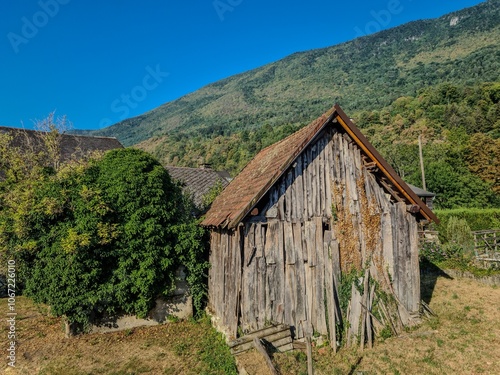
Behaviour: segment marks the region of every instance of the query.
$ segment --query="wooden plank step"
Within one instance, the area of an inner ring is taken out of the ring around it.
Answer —
[[[275,347],[274,342],[282,339],[288,337],[291,339],[291,335],[289,331],[282,331],[280,332],[257,338],[262,339],[268,342]],[[252,341],[245,342],[231,348],[231,352],[234,354],[238,354],[250,349],[253,347],[253,338]]]
[[[292,340],[290,328],[288,325],[280,324],[275,326],[266,328],[251,332],[247,335],[232,341],[229,344],[232,355],[237,355],[245,352],[254,347],[254,339],[258,339],[268,343],[277,349],[282,348],[285,350],[290,350],[289,348],[292,344]]]
[[[254,337],[262,338],[279,332],[286,331],[286,330],[290,331],[290,327],[283,324],[279,324],[279,325],[268,327],[253,331],[246,335],[237,339],[233,340],[228,343],[228,346],[231,348],[244,343],[252,341]]]

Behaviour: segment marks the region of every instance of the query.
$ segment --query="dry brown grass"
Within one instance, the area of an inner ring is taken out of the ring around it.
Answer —
[[[438,277],[434,284],[433,278],[423,278],[424,296],[430,297],[430,306],[438,316],[425,321],[418,327],[399,336],[377,341],[374,348],[363,351],[343,349],[335,356],[328,347],[314,350],[315,374],[483,374],[500,374],[500,288],[483,285],[473,280]],[[278,354],[275,359],[291,374],[306,374],[305,363],[289,354]]]
[[[423,277],[423,296],[428,300],[437,317],[424,321],[419,327],[400,336],[377,341],[374,348],[363,351],[348,349],[343,349],[335,356],[328,347],[314,348],[315,374],[500,374],[500,288],[483,285],[473,280]],[[114,333],[85,335],[65,340],[61,319],[46,317],[46,309],[38,307],[23,297],[17,297],[18,366],[15,370],[9,369],[5,359],[2,364],[1,371],[13,374],[59,374],[63,375],[100,374],[222,374],[229,373],[227,360],[218,359],[225,354],[220,342],[207,323],[183,322]],[[274,359],[283,374],[307,374],[305,356],[302,352],[274,354]],[[252,363],[251,355],[246,364],[250,370],[260,365]],[[7,328],[4,324],[2,336],[6,337]]]
[[[7,366],[7,360],[2,361],[1,371],[11,374],[69,375],[98,374],[219,374],[234,373],[229,369],[235,370],[234,362],[220,335],[215,333],[208,320],[200,322],[186,321],[111,333],[82,335],[69,339],[65,339],[63,325],[60,318],[51,318],[46,316],[46,308],[37,306],[24,297],[18,297],[16,302],[18,314],[16,327],[18,336],[17,361],[15,370]],[[2,336],[7,338],[7,327],[4,323]],[[8,305],[4,298],[3,306]]]

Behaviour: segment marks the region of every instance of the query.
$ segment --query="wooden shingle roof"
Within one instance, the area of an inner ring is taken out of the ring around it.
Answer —
[[[284,139],[260,151],[247,165],[215,200],[201,225],[212,227],[223,227],[232,228],[236,227],[273,185],[292,164],[296,158],[313,140],[328,123],[341,127],[353,139],[367,159],[374,163],[392,186],[409,204],[418,206],[418,212],[424,219],[440,222],[435,215],[397,174],[368,141],[346,115],[340,107],[336,105],[310,124]]]

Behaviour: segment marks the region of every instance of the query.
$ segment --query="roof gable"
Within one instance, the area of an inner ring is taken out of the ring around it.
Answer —
[[[359,147],[364,155],[378,168],[398,194],[401,194],[408,203],[419,207],[419,214],[428,220],[439,221],[432,211],[426,206],[375,149],[345,114],[339,105],[335,105],[334,107],[307,126],[303,128],[284,139],[260,151],[216,199],[207,213],[202,225],[209,226],[220,226],[232,228],[236,227],[241,221],[291,165],[300,153],[308,146],[327,124],[335,124],[343,129]],[[390,187],[386,187],[393,192]]]

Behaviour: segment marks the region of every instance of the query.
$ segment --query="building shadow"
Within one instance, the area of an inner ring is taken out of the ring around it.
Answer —
[[[426,259],[423,259],[420,264],[421,292],[421,299],[427,304],[429,304],[432,298],[432,297],[438,277],[443,277],[449,279],[454,279],[450,276],[440,268]]]

